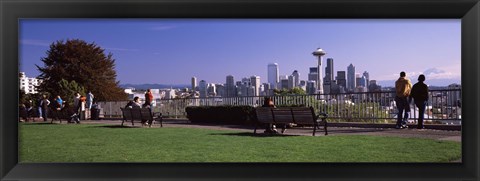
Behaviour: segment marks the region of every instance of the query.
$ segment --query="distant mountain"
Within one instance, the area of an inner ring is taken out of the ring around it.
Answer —
[[[455,84],[460,84],[460,80],[454,79],[434,79],[430,80],[426,80],[425,83],[430,86],[434,86],[445,87],[452,84],[457,83]],[[383,80],[381,81],[377,81],[377,84],[381,85],[383,87],[394,87],[395,85],[395,81],[397,80]],[[414,84],[418,82],[415,77],[415,79],[410,78],[410,79],[413,85]]]
[[[123,88],[130,88],[132,87],[138,90],[155,89],[161,89],[172,88],[177,89],[186,88],[190,88],[191,86],[192,85],[182,84],[145,84],[120,84],[120,87]]]

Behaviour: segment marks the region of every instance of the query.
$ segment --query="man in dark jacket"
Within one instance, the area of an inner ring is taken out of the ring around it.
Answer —
[[[425,83],[424,85],[425,77],[422,73],[418,78],[418,82],[417,83],[413,85],[410,96],[414,99],[414,104],[418,107],[419,113],[417,129],[422,129],[424,128],[423,123],[426,106],[428,99],[428,87]]]

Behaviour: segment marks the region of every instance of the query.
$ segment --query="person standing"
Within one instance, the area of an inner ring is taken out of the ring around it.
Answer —
[[[406,123],[409,117],[410,108],[408,98],[410,96],[410,92],[412,87],[410,80],[406,77],[406,73],[402,71],[400,74],[400,76],[395,83],[395,87],[396,91],[395,101],[397,108],[398,111],[397,116],[396,129],[400,129],[407,128],[409,127],[406,125]],[[403,118],[402,116],[403,113]]]
[[[418,120],[417,129],[424,129],[423,123],[426,106],[428,99],[428,87],[425,83],[424,85],[425,77],[422,73],[418,78],[418,83],[414,84],[412,88],[410,97],[414,98],[414,102],[417,107],[419,111],[419,115]]]
[[[43,98],[40,103],[41,108],[42,116],[45,122],[47,121],[48,111],[48,107],[49,109],[50,102],[47,98],[47,95],[43,95]]]
[[[147,89],[147,92],[145,94],[145,107],[147,106],[151,107],[151,106],[153,99],[153,95],[151,91],[151,89]]]
[[[42,105],[41,105],[43,98],[42,96],[39,96],[37,104],[38,114],[39,119],[40,119],[44,118],[41,116],[43,116],[42,109]]]
[[[86,119],[90,119],[91,114],[91,110],[93,102],[94,96],[91,91],[89,91],[86,97]]]
[[[75,93],[75,95],[73,99],[74,101],[74,112],[78,114],[80,113],[78,113],[80,106],[80,93],[76,92],[78,93]]]

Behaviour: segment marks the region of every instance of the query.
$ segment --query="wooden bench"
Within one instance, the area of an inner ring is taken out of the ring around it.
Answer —
[[[122,112],[123,119],[122,120],[122,127],[125,121],[131,121],[133,127],[134,125],[134,121],[140,121],[143,126],[144,122],[149,121],[149,127],[151,127],[153,123],[153,122],[158,120],[160,122],[160,126],[163,127],[163,121],[162,114],[160,113],[152,113],[150,109],[151,108],[120,108]]]
[[[315,114],[313,107],[282,107],[278,108],[266,107],[257,107],[256,109],[257,123],[254,130],[254,134],[256,134],[256,130],[259,124],[283,124],[282,133],[286,130],[286,125],[292,123],[299,125],[313,125],[313,132],[312,136],[316,136],[315,135],[317,128],[322,124],[324,125],[324,129],[325,135],[328,135],[326,117],[327,119],[327,114],[323,113],[319,114],[320,115]],[[321,121],[318,120],[320,117]]]

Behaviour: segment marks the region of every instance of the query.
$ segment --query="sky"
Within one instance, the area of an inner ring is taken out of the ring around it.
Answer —
[[[311,53],[321,47],[326,53],[323,64],[323,76],[327,58],[334,58],[334,72],[347,70],[347,65],[354,64],[357,73],[369,72],[370,80],[376,80],[383,86],[393,86],[393,81],[397,79],[401,71],[405,71],[414,84],[419,74],[425,74],[427,84],[431,85],[444,86],[453,83],[460,83],[461,61],[461,19],[393,20],[366,19],[362,20],[318,19],[21,19],[19,25],[19,43],[20,71],[26,72],[27,77],[37,77],[40,73],[34,65],[44,66],[40,58],[45,57],[50,44],[58,40],[81,39],[89,43],[94,43],[113,55],[117,77],[121,84],[190,84],[191,77],[196,76],[198,81],[204,80],[208,83],[226,83],[226,75],[233,75],[236,81],[255,75],[260,76],[261,82],[267,82],[267,64],[278,63],[280,75],[291,75],[294,70],[298,70],[301,80],[307,80],[309,67],[317,67],[317,59]]]

